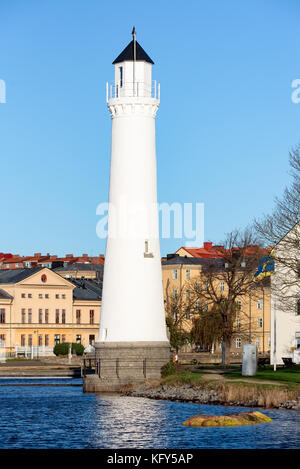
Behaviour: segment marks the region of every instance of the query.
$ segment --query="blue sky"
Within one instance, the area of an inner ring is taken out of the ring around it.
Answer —
[[[284,187],[289,181],[288,150],[300,141],[300,104],[291,102],[292,80],[300,78],[299,53],[300,45],[299,24],[300,4],[297,0],[205,1],[153,0],[149,2],[116,0],[112,3],[96,0],[2,0],[0,6],[0,79],[5,80],[7,91],[7,102],[0,105],[1,211],[0,251],[29,255],[33,252],[67,253],[96,255],[105,251],[105,241],[96,237],[96,206],[108,198],[111,120],[105,104],[105,82],[113,80],[113,67],[111,63],[131,39],[132,25],[136,27],[138,41],[154,61],[153,78],[161,82],[161,103],[157,119],[158,197],[160,202],[205,202],[205,240],[218,243],[232,229],[248,225],[254,218],[272,210],[274,197],[281,194]],[[180,238],[161,241],[162,254],[173,251],[186,242]]]

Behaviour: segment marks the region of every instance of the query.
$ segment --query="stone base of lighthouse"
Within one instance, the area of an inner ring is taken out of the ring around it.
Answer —
[[[84,392],[118,392],[126,385],[131,384],[140,383],[147,379],[160,379],[161,375],[161,367],[170,360],[170,346],[169,342],[99,342],[95,344],[96,352],[96,372],[92,375],[88,375],[84,378],[83,389]]]

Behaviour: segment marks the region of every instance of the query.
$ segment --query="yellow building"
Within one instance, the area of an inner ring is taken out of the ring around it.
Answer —
[[[100,317],[103,269],[103,265],[87,264],[83,263],[53,270],[46,268],[28,268],[0,271],[0,352],[10,355],[27,352],[42,355],[52,355],[54,343],[67,342],[79,342],[86,346],[93,343],[97,339]],[[258,282],[257,288],[248,295],[239,299],[240,309],[241,333],[236,332],[232,343],[231,352],[241,353],[243,344],[251,341],[257,343],[259,352],[265,353],[270,350],[270,287],[268,283]],[[188,282],[199,279],[203,265],[210,260],[191,257],[174,256],[162,261],[162,272],[164,296],[165,300],[176,295],[189,295]],[[184,320],[187,331],[192,327],[192,315]],[[224,288],[220,281],[219,289]]]
[[[270,283],[268,278],[263,282],[257,282],[256,286],[248,295],[241,297],[237,301],[240,311],[237,316],[237,323],[235,329],[234,337],[231,346],[231,352],[236,353],[241,353],[243,344],[251,342],[257,344],[259,353],[268,353],[270,350]],[[214,261],[222,263],[221,259],[217,260],[188,257],[182,257],[178,255],[174,255],[162,261],[162,271],[164,295],[165,301],[169,298],[176,297],[181,294],[183,301],[187,302],[189,294],[189,283],[194,281],[201,280],[202,267]],[[189,330],[192,325],[192,315],[185,318],[184,325],[185,329]],[[216,281],[216,288],[225,293],[226,287],[226,282]]]
[[[100,318],[101,290],[99,283],[92,279],[75,279],[69,280],[47,268],[24,268],[5,271],[0,271],[0,342],[2,354],[11,355],[18,353],[28,354],[28,349],[36,355],[51,355],[54,344],[64,342],[76,342],[84,345],[93,344],[97,336]]]

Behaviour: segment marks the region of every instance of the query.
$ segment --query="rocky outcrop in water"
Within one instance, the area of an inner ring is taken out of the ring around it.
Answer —
[[[238,406],[245,406],[249,407],[256,406],[261,406],[258,397],[255,396],[253,400],[235,400],[225,401],[223,393],[212,389],[207,389],[187,384],[185,385],[180,385],[176,386],[164,385],[157,387],[150,387],[146,385],[141,385],[130,390],[124,391],[124,394],[136,397],[145,397],[153,399],[158,399],[182,402],[188,402],[204,404],[224,404]],[[284,409],[300,410],[300,396],[295,400],[291,400],[283,402],[273,407]]]

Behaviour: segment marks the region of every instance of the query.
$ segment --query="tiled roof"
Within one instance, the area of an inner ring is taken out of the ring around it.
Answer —
[[[26,268],[7,270],[0,270],[0,284],[13,284],[21,281],[39,271],[43,269],[40,267],[36,267],[38,268]]]
[[[104,268],[103,264],[80,263],[79,263],[73,263],[73,264],[62,267],[58,267],[53,270],[55,271],[98,271],[102,272]]]
[[[70,281],[75,285],[73,292],[73,296],[74,300],[91,300],[100,301],[102,297],[102,284],[96,281],[88,279],[74,279]]]

